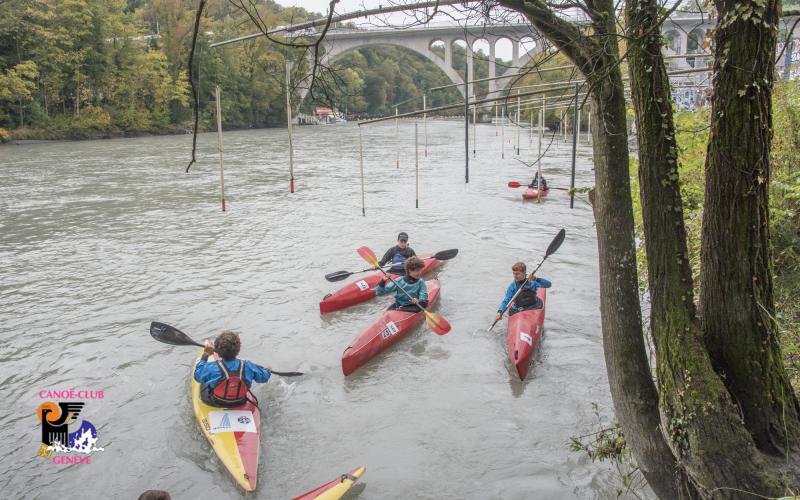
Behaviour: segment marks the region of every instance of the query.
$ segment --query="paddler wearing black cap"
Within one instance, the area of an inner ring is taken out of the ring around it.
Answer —
[[[408,234],[405,232],[399,232],[397,239],[397,245],[392,247],[387,251],[379,262],[381,267],[389,263],[393,264],[388,272],[401,276],[405,274],[405,262],[408,258],[416,255],[413,249],[408,244]]]

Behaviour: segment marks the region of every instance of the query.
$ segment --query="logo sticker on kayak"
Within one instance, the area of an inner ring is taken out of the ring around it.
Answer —
[[[520,340],[524,341],[526,343],[531,346],[532,346],[532,337],[528,334],[524,332],[520,332],[519,335]]]
[[[210,431],[212,434],[228,432],[246,432],[253,433],[257,432],[254,421],[252,412],[240,410],[225,410],[223,411],[209,411],[208,416],[210,424]]]
[[[399,332],[399,328],[397,326],[394,322],[391,321],[386,324],[386,328],[385,329],[381,331],[381,337],[385,339]]]
[[[370,288],[366,281],[362,280],[360,280],[355,283],[358,288],[362,291],[365,291],[369,289]]]

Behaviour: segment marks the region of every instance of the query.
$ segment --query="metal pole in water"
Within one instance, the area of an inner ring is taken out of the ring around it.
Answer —
[[[499,112],[498,107],[499,109],[499,105],[496,101],[494,104],[495,118],[495,126],[496,138],[499,134],[498,130],[499,124]]]
[[[359,152],[360,178],[362,201],[362,216],[365,216],[365,191],[363,161],[363,145],[362,130],[359,124]]]
[[[517,90],[517,98],[516,121],[516,154],[519,155],[520,153],[520,132],[521,128],[520,117],[520,107],[521,99],[519,95],[519,90]]]
[[[473,147],[473,157],[477,156],[476,155],[476,125],[477,121],[476,116],[476,107],[477,106],[473,105],[473,139],[472,143]]]
[[[218,134],[218,146],[220,169],[221,204],[222,210],[224,213],[226,210],[226,205],[224,187],[224,175],[223,152],[223,146],[221,122],[221,90],[219,86],[216,86],[216,114]]]
[[[542,186],[542,176],[541,171],[542,151],[541,153],[544,118],[545,108],[545,100],[542,96],[542,105],[539,111],[538,143],[538,155],[537,159],[538,169],[537,201],[539,204],[541,200]]]
[[[468,72],[468,65],[465,69],[465,78],[464,82],[465,88],[465,99],[464,103],[465,119],[465,183],[469,183],[469,85],[468,78],[469,70]]]
[[[423,118],[424,138],[425,142],[424,153],[426,159],[428,155],[428,144],[427,121],[427,113],[423,113]],[[426,103],[426,95],[427,94],[423,93],[423,110],[427,110]]]
[[[587,144],[591,144],[591,111],[588,112],[587,125]]]
[[[573,130],[573,135],[572,160],[570,191],[570,208],[574,208],[574,199],[575,177],[576,160],[577,138],[577,130]],[[579,123],[578,95],[579,85],[577,82],[575,85],[574,107],[573,120],[573,125]]]
[[[292,65],[290,61],[286,60],[286,103],[287,119],[288,141],[289,166],[290,180],[290,193],[294,193],[293,155],[292,126],[291,98],[290,81],[290,73]]]
[[[504,158],[505,142],[504,134],[505,136],[505,107],[501,106],[501,158],[505,159]]]
[[[419,208],[419,152],[418,129],[418,124],[415,120],[415,175],[416,189],[415,208]]]
[[[396,168],[399,168],[400,149],[399,130],[399,121],[396,117],[395,121],[396,129],[396,147],[397,151],[396,164]],[[395,116],[397,117],[399,113],[398,111],[398,107],[396,105],[395,110]]]

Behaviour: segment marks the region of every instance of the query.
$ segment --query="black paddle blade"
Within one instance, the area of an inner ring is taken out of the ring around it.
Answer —
[[[344,271],[339,271],[325,275],[325,279],[330,282],[334,282],[339,281],[345,279],[353,274],[352,272]]]
[[[204,347],[203,345],[196,342],[179,330],[169,325],[158,322],[152,322],[150,326],[150,333],[153,338],[159,341],[167,344],[184,346],[188,345],[192,345],[200,347]]]
[[[440,260],[449,260],[453,258],[458,254],[459,250],[457,249],[451,249],[447,250],[441,251],[433,255],[433,258]]]
[[[548,247],[546,253],[545,258],[552,254],[556,252],[563,242],[565,238],[565,231],[563,227],[555,237]]]
[[[305,374],[302,372],[286,372],[272,371],[271,374],[287,377],[301,376]]]

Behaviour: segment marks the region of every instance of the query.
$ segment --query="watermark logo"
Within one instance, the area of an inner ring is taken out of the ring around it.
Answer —
[[[36,414],[41,426],[41,443],[39,448],[38,455],[55,464],[90,464],[90,453],[104,450],[96,446],[99,435],[94,425],[89,421],[84,419],[77,425],[78,418],[84,410],[85,402],[77,401],[43,401],[37,409]],[[78,394],[91,399],[103,399],[103,391],[76,391],[71,389],[63,391],[40,391],[38,395],[43,399],[47,397]]]

